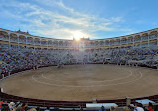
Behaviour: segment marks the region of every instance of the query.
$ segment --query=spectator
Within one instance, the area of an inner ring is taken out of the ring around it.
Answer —
[[[99,110],[100,111],[106,111],[106,110],[103,105]]]
[[[25,110],[27,106],[27,104],[23,103],[21,107],[21,110],[19,111],[25,111]]]
[[[2,104],[4,104],[4,103],[1,99],[0,104],[0,111],[2,108]]]
[[[31,110],[26,110],[29,111],[38,111],[34,108],[29,109]]]
[[[1,111],[9,111],[9,107],[7,103],[7,101],[6,101],[2,104],[1,109]]]
[[[150,101],[149,103],[148,110],[150,111],[154,111],[154,108],[152,103]]]
[[[138,103],[136,103],[136,107],[135,107],[134,111],[144,111],[143,106],[142,108],[142,104]]]
[[[15,110],[15,103],[14,102],[10,102],[9,105],[8,105],[10,110],[13,111]]]
[[[50,107],[47,107],[46,110],[43,111],[50,111]]]

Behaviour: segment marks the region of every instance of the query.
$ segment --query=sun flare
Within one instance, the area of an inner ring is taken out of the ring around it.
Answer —
[[[75,40],[78,41],[83,37],[83,33],[79,32],[81,31],[76,31],[73,35]]]

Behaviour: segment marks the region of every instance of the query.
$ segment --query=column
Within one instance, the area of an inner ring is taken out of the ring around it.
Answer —
[[[110,39],[109,41],[109,44],[108,45],[110,50]]]
[[[26,49],[27,47],[27,36],[26,38]]]
[[[47,51],[48,49],[48,39],[46,43],[47,43]]]
[[[158,33],[156,34],[157,38],[157,48],[158,46]]]
[[[121,48],[122,43],[121,42],[121,38],[119,39],[120,41],[119,43],[121,44],[119,44]]]
[[[19,48],[19,35],[17,35],[18,39],[18,50]]]
[[[33,40],[34,50],[35,52],[35,39],[33,37]]]
[[[41,38],[40,40],[40,46],[42,50],[41,42]]]
[[[9,36],[9,50],[11,46],[10,43],[10,33],[8,34]]]
[[[142,47],[142,35],[141,38],[141,42],[140,40],[141,44],[140,47]]]
[[[130,97],[126,97],[126,106],[129,106],[131,103],[131,98]]]
[[[134,35],[133,37],[133,49],[134,47]]]
[[[4,74],[2,74],[3,79],[4,78]]]
[[[148,48],[149,46],[149,33],[148,35]]]

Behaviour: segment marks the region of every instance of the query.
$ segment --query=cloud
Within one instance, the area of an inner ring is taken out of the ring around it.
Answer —
[[[7,10],[8,12],[8,17],[10,17],[19,21],[25,21],[29,22],[29,25],[20,24],[22,25],[29,30],[34,34],[49,37],[51,37],[63,39],[72,39],[72,37],[76,34],[73,34],[77,31],[82,32],[82,36],[87,37],[93,38],[98,35],[97,34],[98,31],[103,31],[107,32],[110,31],[114,31],[118,29],[118,27],[115,27],[115,24],[118,24],[123,21],[123,17],[103,18],[92,15],[86,14],[79,12],[78,12],[71,8],[64,5],[65,4],[61,1],[57,1],[47,0],[42,1],[36,0],[36,4],[32,3],[23,2],[15,1],[11,3],[0,3],[2,4],[0,6],[4,7],[9,7],[14,10],[9,10],[10,9],[6,8],[3,11]],[[49,6],[48,7],[52,6],[54,7],[59,11],[56,11],[50,10],[45,7]],[[40,3],[41,3],[46,6],[41,7],[40,5],[36,5]],[[67,13],[63,13],[58,10],[63,10],[62,11],[66,12]],[[13,11],[16,10],[16,12]],[[121,31],[124,29],[120,30]]]

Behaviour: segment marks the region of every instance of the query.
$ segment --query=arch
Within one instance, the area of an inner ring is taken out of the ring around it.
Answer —
[[[26,43],[26,37],[23,35],[19,35],[19,42],[22,43]]]
[[[126,36],[122,36],[117,39],[123,40],[126,39]]]
[[[33,38],[31,37],[27,37],[27,43],[28,43],[32,44],[33,42]]]
[[[126,40],[128,38],[123,37],[125,38],[121,38],[121,40]]]
[[[4,40],[9,40],[9,34],[8,33],[4,31],[0,31],[0,38]]]
[[[115,40],[114,38],[114,42],[113,45],[118,45],[120,42],[120,38],[116,38]]]
[[[115,39],[110,39],[110,42],[113,42],[114,40]]]
[[[142,33],[142,41],[147,41],[148,40],[148,36],[149,34],[148,33],[144,33],[143,35]]]
[[[11,33],[10,36],[13,37],[18,37],[15,33]]]
[[[131,36],[127,37],[128,44],[129,43],[133,42],[133,36]]]
[[[33,39],[36,41],[40,41],[40,39],[38,38]]]
[[[118,38],[113,41],[115,42],[119,42],[120,40],[120,38]]]
[[[135,43],[136,42],[140,42],[141,40],[141,39],[140,35],[136,35],[134,38]]]
[[[34,41],[34,42],[36,45],[40,45],[40,39],[39,38],[35,38]]]
[[[157,39],[157,31],[152,31],[151,33],[150,31],[149,38],[150,40]]]
[[[99,46],[97,45],[99,45],[99,41],[95,41],[95,45]]]
[[[114,43],[114,39],[111,38],[109,41],[109,45],[113,45]]]
[[[43,39],[40,40],[42,45],[47,45],[47,40]]]
[[[110,41],[108,40],[106,40],[105,43],[107,45],[109,45]]]
[[[0,31],[0,35],[10,35],[8,33],[4,31]]]
[[[33,39],[33,37],[27,37],[27,39]]]
[[[120,39],[120,43],[122,44],[126,44],[127,39],[128,38],[124,37]]]
[[[10,36],[10,41],[13,42],[18,42],[18,37],[15,33],[11,33]]]
[[[95,42],[96,41],[91,41],[91,44],[94,44]]]
[[[152,31],[152,33],[151,31],[149,35],[152,35],[157,34],[157,31]]]
[[[101,45],[103,45],[104,41],[102,40],[98,43]]]
[[[133,36],[129,36],[128,39],[134,38],[133,37]]]
[[[105,41],[101,40],[100,43],[103,43]]]
[[[141,37],[140,36],[140,35],[136,35],[135,38]]]
[[[144,34],[141,35],[143,36],[148,36],[148,33],[144,33]]]
[[[53,42],[53,46],[58,46],[58,41],[54,40]]]
[[[64,41],[59,41],[59,44],[62,44],[63,42]]]
[[[23,35],[19,35],[19,38],[25,38],[25,39],[27,38]]]
[[[48,45],[52,45],[53,43],[53,41],[52,40],[48,40]]]
[[[120,41],[120,38],[116,38],[118,39],[115,39],[115,41]]]

